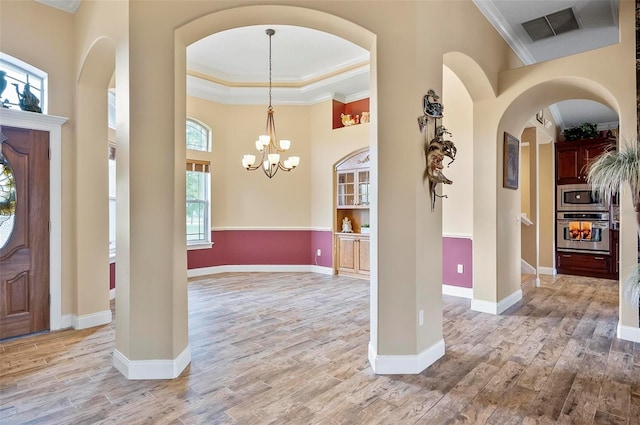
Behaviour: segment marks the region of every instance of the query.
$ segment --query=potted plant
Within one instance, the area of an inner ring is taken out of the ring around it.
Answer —
[[[571,127],[563,130],[563,135],[565,140],[569,141],[583,139],[589,139],[598,137],[597,124],[594,124],[586,122],[579,126]]]
[[[361,230],[359,231],[363,234],[369,234],[370,232],[370,225],[367,223],[361,225]]]
[[[638,235],[640,236],[640,140],[635,143],[620,145],[618,150],[610,150],[605,152],[589,165],[587,180],[592,186],[592,190],[610,202],[613,195],[618,193],[621,187],[628,184],[631,192],[632,202],[636,214],[637,228]],[[634,303],[638,302],[640,294],[640,266],[625,280],[625,292],[626,298]]]

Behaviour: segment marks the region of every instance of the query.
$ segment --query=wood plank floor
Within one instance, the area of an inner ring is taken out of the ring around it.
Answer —
[[[640,345],[616,339],[617,313],[617,282],[566,276],[543,280],[541,288],[526,287],[524,300],[499,317],[470,311],[470,300],[444,296],[446,355],[420,375],[375,376],[367,362],[367,345],[369,340],[368,281],[307,273],[290,274],[227,274],[191,281],[189,291],[191,364],[178,380],[127,381],[113,368],[114,324],[82,331],[68,330],[0,342],[0,424],[48,424],[470,424],[640,424]]]

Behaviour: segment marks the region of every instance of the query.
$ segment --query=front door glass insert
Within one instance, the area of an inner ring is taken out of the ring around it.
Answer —
[[[2,144],[7,137],[0,133],[0,249],[4,247],[8,242],[13,231],[16,207],[16,194],[15,181],[13,171],[7,160],[2,153]]]

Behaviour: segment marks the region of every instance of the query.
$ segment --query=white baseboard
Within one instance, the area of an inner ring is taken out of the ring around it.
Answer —
[[[110,296],[110,300],[111,300],[115,299],[116,295],[116,289],[114,288],[109,290],[111,291],[109,292]]]
[[[73,328],[77,330],[81,329],[85,329],[106,324],[111,323],[112,319],[112,314],[111,310],[106,310],[104,311],[81,316],[77,316],[73,315]]]
[[[557,271],[555,268],[545,267],[539,267],[539,274],[547,275],[551,275],[553,276],[557,275]]]
[[[617,337],[624,340],[633,342],[640,343],[640,328],[636,328],[628,326],[618,325],[617,332]]]
[[[473,289],[469,288],[443,284],[442,287],[442,291],[443,295],[455,296],[468,299],[473,299]]]
[[[536,268],[531,265],[523,259],[521,257],[521,271],[522,273],[531,274],[536,274]]]
[[[188,277],[196,277],[229,272],[311,272],[332,275],[334,274],[334,269],[329,267],[310,265],[223,265],[221,266],[216,266],[192,269],[188,270]]]
[[[399,374],[418,374],[420,373],[439,359],[445,355],[445,344],[443,339],[440,340],[417,355],[378,355],[370,341],[368,357],[374,373],[386,375]]]
[[[67,315],[63,315],[61,318],[61,325],[60,329],[65,329],[72,328],[74,324],[75,316],[76,315],[68,314]]]
[[[502,313],[522,299],[523,294],[521,288],[497,303],[481,300],[472,299],[471,306],[472,310],[491,314],[498,315]]]
[[[172,360],[130,360],[116,349],[114,349],[113,358],[113,365],[119,371],[128,379],[132,380],[153,379],[174,379],[178,377],[191,361],[190,345],[189,344],[177,358]]]

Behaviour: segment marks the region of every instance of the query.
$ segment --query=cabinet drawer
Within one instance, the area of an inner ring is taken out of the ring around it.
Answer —
[[[610,268],[610,256],[606,255],[597,255],[577,253],[557,253],[557,267],[560,268],[590,270],[605,272],[609,272]]]

